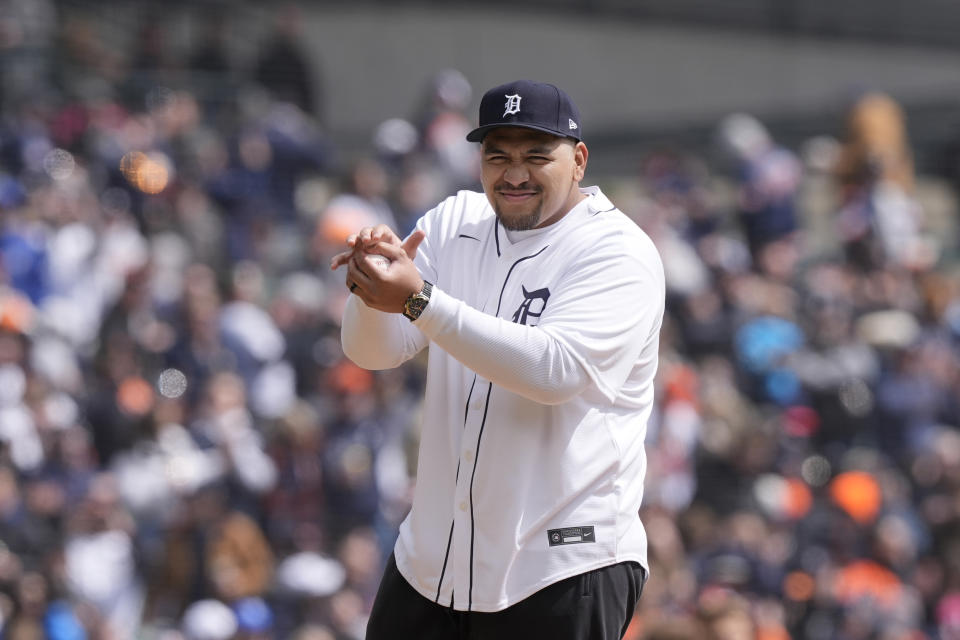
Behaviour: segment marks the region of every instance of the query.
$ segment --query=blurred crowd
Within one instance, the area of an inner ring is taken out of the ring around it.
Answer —
[[[4,640],[254,640],[358,640],[415,480],[422,358],[391,372],[362,371],[341,355],[338,322],[347,291],[327,262],[356,228],[384,221],[405,234],[423,212],[455,189],[477,186],[477,151],[463,140],[473,121],[471,83],[457,71],[439,72],[423,90],[423,101],[377,127],[361,151],[337,149],[324,127],[323,86],[299,43],[297,10],[283,9],[251,66],[235,69],[213,14],[189,56],[171,59],[161,20],[148,16],[131,52],[121,55],[102,46],[91,24],[40,1],[2,3],[0,126],[0,637]],[[650,149],[632,176],[590,176],[653,238],[665,261],[668,291],[655,415],[648,436],[649,477],[642,516],[649,532],[652,574],[627,637],[633,640],[960,639],[960,302],[954,192],[939,220],[920,193],[902,108],[884,94],[866,94],[850,105],[847,129],[787,150],[752,116],[735,113],[717,124],[716,153],[704,158],[678,149]]]
[[[669,321],[663,331],[658,415],[648,440],[650,474],[642,516],[650,532],[652,571],[631,638],[900,640],[960,638],[960,416],[958,364],[960,293],[956,260],[956,194],[946,194],[952,219],[936,219],[943,201],[919,194],[903,109],[887,95],[865,93],[850,105],[841,139],[814,137],[796,152],[780,147],[757,118],[735,113],[717,124],[718,168],[676,153],[652,153],[641,172],[634,204],[622,204],[653,237],[666,263]],[[710,173],[727,175],[731,181],[720,188]]]

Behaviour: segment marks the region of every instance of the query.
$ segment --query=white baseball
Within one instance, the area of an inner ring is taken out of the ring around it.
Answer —
[[[375,267],[379,269],[384,270],[388,269],[392,261],[385,256],[378,254],[368,254],[368,258],[370,262],[372,262]]]

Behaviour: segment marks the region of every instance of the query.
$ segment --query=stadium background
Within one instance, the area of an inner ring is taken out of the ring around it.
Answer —
[[[656,413],[647,439],[650,468],[643,518],[650,532],[652,577],[628,635],[629,639],[960,638],[960,366],[960,287],[956,262],[960,143],[960,5],[936,0],[642,0],[570,0],[511,2],[305,2],[301,3],[3,0],[0,4],[0,633],[2,639],[360,639],[382,566],[411,495],[423,361],[372,375],[342,359],[337,326],[346,291],[325,265],[349,229],[383,220],[404,231],[445,193],[476,184],[476,149],[462,142],[484,88],[520,76],[564,86],[582,108],[591,155],[588,182],[598,184],[654,238],[667,266],[668,295]]]

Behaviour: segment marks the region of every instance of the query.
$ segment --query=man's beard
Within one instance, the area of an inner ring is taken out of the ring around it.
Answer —
[[[527,231],[535,228],[539,222],[540,218],[540,206],[538,205],[536,209],[530,213],[522,217],[518,218],[514,217],[510,218],[505,218],[499,208],[495,206],[495,212],[499,221],[504,228],[511,231]]]
[[[493,208],[500,223],[505,229],[513,231],[527,231],[535,228],[540,220],[543,202],[539,202],[536,206],[533,211],[520,217],[506,217],[503,213],[500,206],[495,203]]]

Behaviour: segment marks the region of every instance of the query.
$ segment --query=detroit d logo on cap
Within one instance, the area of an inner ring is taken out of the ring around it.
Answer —
[[[504,95],[507,99],[503,116],[519,113],[521,97],[519,94],[513,94],[511,95]]]

